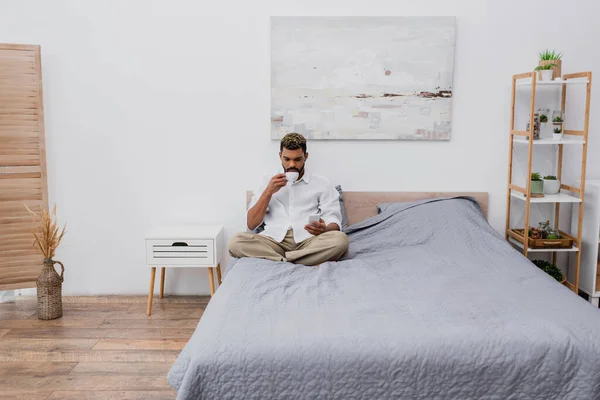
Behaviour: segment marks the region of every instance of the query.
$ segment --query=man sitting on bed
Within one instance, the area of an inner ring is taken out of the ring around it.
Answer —
[[[229,242],[229,254],[236,258],[249,257],[261,258],[276,261],[286,261],[311,266],[318,265],[324,262],[338,260],[348,251],[348,238],[341,230],[341,212],[338,191],[322,176],[306,173],[305,164],[308,157],[305,137],[296,133],[289,133],[281,139],[279,156],[285,173],[296,172],[298,176],[296,180],[288,182],[284,172],[264,179],[258,190],[254,191],[247,213],[247,226],[250,231],[254,231],[264,223],[264,229],[259,233],[238,233]],[[318,214],[320,220],[309,223],[309,216]]]

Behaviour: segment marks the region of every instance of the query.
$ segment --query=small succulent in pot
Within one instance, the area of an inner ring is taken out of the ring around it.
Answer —
[[[541,79],[541,81],[552,81],[552,79],[554,72],[554,68],[558,67],[558,64],[554,63],[549,64],[539,65],[535,68],[535,71],[540,71]]]
[[[559,124],[563,123],[563,119],[559,116],[557,116],[553,118],[553,123],[555,124]]]
[[[548,118],[547,115],[543,114],[541,114],[539,118],[540,122],[543,123],[544,123],[548,122]]]
[[[556,229],[552,229],[547,232],[546,238],[552,240],[560,239],[560,235],[558,231]]]
[[[544,182],[541,177],[539,173],[532,173],[531,176],[530,189],[530,193],[533,194],[542,194],[543,192],[543,186]]]
[[[548,195],[557,194],[559,193],[561,184],[557,177],[553,175],[548,175],[543,177],[543,193]]]
[[[563,138],[562,129],[558,126],[554,128],[553,133],[553,140],[562,140]]]

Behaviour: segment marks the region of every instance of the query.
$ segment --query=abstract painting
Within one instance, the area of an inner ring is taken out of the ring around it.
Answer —
[[[452,117],[452,93],[455,33],[455,17],[271,17],[271,139],[279,139],[288,132],[302,133],[308,139],[343,140],[449,140],[451,135]]]

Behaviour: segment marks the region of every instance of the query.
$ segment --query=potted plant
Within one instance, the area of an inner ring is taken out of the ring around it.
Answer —
[[[553,122],[554,125],[560,125],[564,122],[563,121],[562,117],[558,116],[554,117],[552,122]]]
[[[553,194],[558,194],[560,190],[560,180],[558,180],[556,176],[552,175],[548,175],[543,177],[543,193],[546,194],[552,195]]]
[[[44,257],[43,266],[37,280],[38,318],[44,320],[49,320],[62,317],[62,285],[64,278],[64,267],[62,263],[53,259],[56,250],[61,242],[65,232],[65,227],[60,230],[56,221],[56,205],[53,209],[51,214],[47,209],[42,209],[39,215],[35,213],[26,205],[25,206],[32,216],[36,224],[36,228],[33,232],[34,240],[33,245],[39,249]],[[61,273],[59,276],[54,267],[55,263],[61,265]]]
[[[558,232],[550,227],[550,221],[546,221],[544,222],[539,222],[538,226],[537,228],[532,226],[529,227],[529,232],[528,236],[532,239],[558,239]]]
[[[553,133],[553,139],[556,140],[562,140],[563,137],[562,130],[561,128],[557,126],[557,127],[554,128]]]
[[[539,59],[538,66],[553,65],[552,69],[553,73],[551,79],[561,78],[562,74],[561,72],[562,64],[562,53],[558,53],[553,50],[547,49],[538,53]]]
[[[544,260],[533,260],[532,263],[545,272],[562,284],[566,279],[559,268],[555,265],[551,263]]]
[[[532,173],[531,175],[530,190],[530,194],[533,195],[538,195],[543,194],[543,189],[544,183],[539,173]]]
[[[546,114],[541,114],[539,118],[541,123],[546,123],[548,122],[548,118]]]
[[[546,237],[547,239],[552,240],[556,240],[561,238],[561,236],[557,229],[550,229],[547,234]]]
[[[541,81],[552,81],[553,73],[554,73],[553,68],[557,66],[557,64],[546,64],[542,65],[539,65],[534,69],[539,72],[540,75],[539,78]]]

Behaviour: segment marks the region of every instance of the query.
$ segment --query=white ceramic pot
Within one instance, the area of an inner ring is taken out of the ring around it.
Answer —
[[[558,194],[560,190],[560,182],[558,179],[554,180],[548,180],[544,179],[543,182],[543,190],[544,194],[552,195],[553,194]]]
[[[553,133],[553,140],[554,140],[558,141],[563,139],[563,134],[561,133]]]
[[[553,71],[554,70],[541,70],[541,80],[544,81],[552,81]]]

